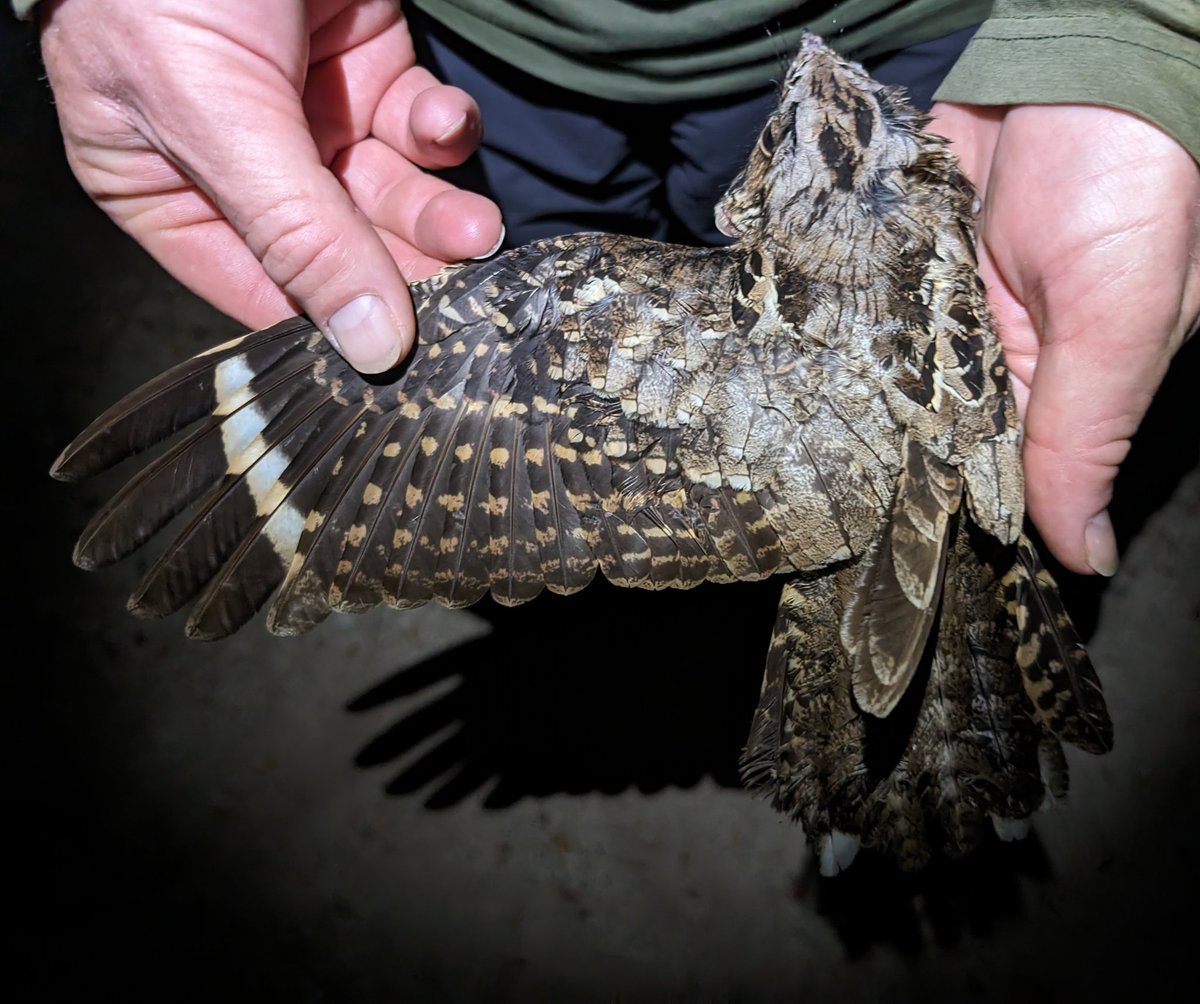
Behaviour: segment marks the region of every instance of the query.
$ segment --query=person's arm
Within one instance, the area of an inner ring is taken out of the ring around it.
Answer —
[[[981,195],[980,265],[1017,387],[1026,430],[1025,458],[1028,512],[1053,553],[1072,571],[1113,574],[1118,556],[1107,509],[1116,472],[1172,358],[1200,315],[1200,128],[1193,104],[1200,91],[1200,11],[1191,0],[1160,0],[1111,8],[1101,3],[1038,5],[1000,2],[938,94],[931,130],[947,136]]]
[[[263,327],[299,310],[309,315],[358,370],[386,370],[407,352],[414,337],[414,318],[406,280],[423,278],[449,262],[490,253],[503,233],[498,209],[486,198],[454,188],[422,170],[459,163],[473,151],[482,132],[478,108],[466,93],[439,83],[416,63],[406,24],[394,0],[205,0],[57,0],[39,5],[43,54],[71,166],[88,194],[182,283],[250,327]]]

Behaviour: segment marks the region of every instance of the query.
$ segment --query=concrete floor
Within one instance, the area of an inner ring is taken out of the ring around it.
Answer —
[[[56,1000],[83,993],[183,1000],[580,1000],[1109,1001],[1170,999],[1193,972],[1200,709],[1200,492],[1197,345],[1181,357],[1121,480],[1113,513],[1125,545],[1122,570],[1106,589],[1076,579],[1065,586],[1106,686],[1118,747],[1107,758],[1072,757],[1072,797],[1038,820],[1035,837],[903,880],[865,860],[837,881],[816,880],[798,829],[737,788],[734,762],[753,707],[776,587],[720,588],[660,598],[602,588],[513,611],[418,611],[333,619],[301,640],[274,639],[257,623],[225,643],[187,643],[178,618],[149,624],[124,612],[141,560],[91,576],[69,564],[72,539],[115,481],[64,487],[44,474],[60,447],[118,393],[238,329],[180,289],[84,199],[65,169],[30,33],[6,21],[0,76],[5,247],[4,331],[11,352],[9,423],[20,456],[9,489],[9,637],[10,831],[18,836],[11,914],[23,930],[13,953],[21,1000]],[[683,636],[697,624],[729,626],[700,641]]]

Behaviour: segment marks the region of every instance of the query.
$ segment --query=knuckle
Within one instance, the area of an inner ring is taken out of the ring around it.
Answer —
[[[340,234],[329,226],[325,214],[315,213],[312,206],[297,199],[289,199],[274,205],[256,216],[246,229],[245,240],[269,276],[288,293],[302,298],[308,293],[334,280],[344,269]]]

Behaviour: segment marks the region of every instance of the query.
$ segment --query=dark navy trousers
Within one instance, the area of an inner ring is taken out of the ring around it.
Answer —
[[[442,173],[459,186],[488,195],[502,208],[508,247],[541,238],[580,231],[605,231],[699,245],[724,245],[730,241],[714,227],[713,208],[744,162],[775,102],[776,86],[714,100],[659,105],[609,101],[560,88],[525,73],[468,42],[408,4],[406,9],[420,61],[444,82],[462,88],[479,103],[485,134],[478,154],[465,166]],[[905,85],[917,106],[928,109],[934,92],[975,31],[969,28],[886,56],[866,66],[880,82]]]

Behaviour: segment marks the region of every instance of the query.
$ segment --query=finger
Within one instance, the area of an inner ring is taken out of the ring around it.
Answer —
[[[396,0],[355,0],[349,4],[344,0],[309,0],[306,6],[308,18],[309,40],[308,59],[313,65],[354,48],[396,26],[402,27],[403,37],[394,44],[400,59],[407,50],[408,56],[404,65],[411,65],[411,44]]]
[[[372,133],[411,161],[427,168],[440,168],[460,164],[476,150],[482,137],[482,118],[476,102],[461,89],[441,84],[425,68],[414,66],[396,78],[381,99],[371,129]]]
[[[485,197],[456,188],[445,181],[421,171],[384,143],[369,138],[345,152],[334,165],[334,171],[356,203],[376,226],[392,233],[438,264],[487,256],[495,251],[504,237],[499,208]]]
[[[478,105],[462,89],[440,84],[430,72],[414,64],[415,55],[405,20],[396,20],[383,26],[363,17],[350,23],[348,14],[321,31],[324,42],[319,51],[327,54],[319,62],[315,56],[304,89],[304,107],[326,164],[347,147],[373,133],[414,163],[430,169],[457,165],[473,153],[483,133]],[[336,30],[342,21],[348,22],[340,32]],[[373,35],[365,34],[372,27],[377,29]]]
[[[100,199],[101,206],[181,283],[221,311],[258,330],[302,310],[301,306],[285,294],[269,277],[237,231],[204,193],[191,186],[165,193],[125,197],[117,201]]]
[[[342,33],[334,33],[323,48],[328,48],[334,39],[341,47],[318,61],[315,52],[304,85],[303,106],[323,162],[328,164],[344,149],[370,134],[373,120],[383,96],[402,73],[412,65],[412,48],[405,23],[396,19],[373,35],[349,44],[353,39]],[[330,29],[334,29],[343,18],[336,18]],[[347,25],[346,30],[353,31],[354,25]]]
[[[391,27],[365,43],[313,66],[305,86],[304,107],[324,163],[329,163],[341,151],[372,134],[381,139],[409,161],[431,170],[460,164],[475,151],[482,136],[481,114],[474,100],[460,89],[441,84],[421,67],[403,67],[397,53],[407,44],[402,23]]]
[[[1033,378],[1027,411],[1025,458],[1029,512],[1053,552],[1072,570],[1112,575],[1117,566],[1117,548],[1107,510],[1120,464],[1178,345],[1180,284],[1164,277],[1143,248],[1155,247],[1153,258],[1187,254],[1183,248],[1174,248],[1163,226],[1155,226],[1153,240],[1140,239],[1137,232],[1111,236],[1112,265],[1107,272],[1097,275],[1088,293],[1064,304],[1051,296],[1033,308],[1043,332],[1043,344]]]
[[[1045,338],[1033,380],[1026,417],[1025,457],[1029,511],[1053,552],[1072,570],[1111,575],[1117,568],[1117,548],[1107,512],[1117,472],[1178,344],[1182,327],[1178,310],[1184,294],[1178,276],[1168,278],[1150,259],[1186,260],[1184,248],[1175,248],[1166,227],[1155,226],[1153,240],[1138,240],[1136,233],[1112,238],[1114,265],[1087,294],[1068,304],[1048,300],[1041,325]],[[1154,250],[1140,255],[1134,243]]]
[[[247,111],[217,124],[190,94],[184,100],[191,103],[179,120],[188,123],[188,134],[164,137],[168,150],[198,182],[261,263],[265,274],[303,309],[357,369],[374,373],[391,367],[412,345],[415,321],[405,280],[371,225],[320,159],[297,100],[267,86],[254,95],[254,113],[250,115],[236,95],[217,96],[214,107]]]
[[[168,226],[159,232],[145,223],[180,194],[183,218],[205,226],[190,231],[199,240],[229,251],[228,234],[212,224],[217,215],[225,217],[274,285],[304,310],[359,369],[375,372],[392,366],[413,340],[414,319],[406,282],[370,223],[322,163],[301,105],[298,87],[304,76],[306,26],[299,0],[278,0],[233,10],[233,5],[198,5],[185,16],[168,10],[157,18],[132,17],[132,5],[115,5],[100,37],[108,44],[70,45],[78,29],[86,39],[87,7],[60,6],[44,35],[48,66],[69,72],[56,74],[63,92],[88,97],[84,107],[101,110],[66,132],[77,162],[87,156],[85,148],[104,147],[112,158],[139,161],[144,174],[121,187],[119,172],[88,190],[103,200],[107,186],[109,206],[171,271],[186,274],[201,295],[228,304],[219,284],[235,273],[242,296],[261,303],[277,301],[265,292],[240,251],[230,264],[190,267],[185,258],[188,226]],[[220,213],[206,215],[187,204],[193,183]],[[156,190],[164,200],[132,207],[118,205],[122,196],[144,197]],[[74,80],[69,71],[85,67],[90,76]],[[136,58],[111,58],[124,45]],[[102,129],[87,120],[104,118]],[[252,321],[254,310],[238,311]],[[125,120],[114,130],[112,118]]]
[[[1115,538],[1107,511],[1118,469],[1129,449],[1130,440],[1149,403],[1140,399],[1136,385],[1115,386],[1105,377],[1105,363],[1087,358],[1087,349],[1065,341],[1043,349],[1031,390],[1026,415],[1024,457],[1028,513],[1051,550],[1066,567],[1081,573],[1114,574],[1118,561]],[[1132,372],[1145,372],[1140,360],[1127,359]]]

